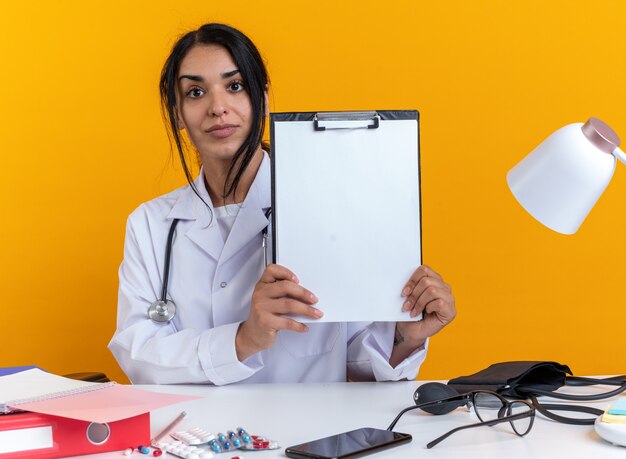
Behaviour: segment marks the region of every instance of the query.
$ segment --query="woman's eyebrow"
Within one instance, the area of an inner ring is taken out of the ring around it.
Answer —
[[[222,73],[221,75],[222,79],[226,79],[231,77],[239,73],[239,69],[235,69],[230,71]]]
[[[187,75],[185,74],[178,77],[179,81],[181,81],[183,79],[187,79],[198,82],[203,82],[204,80],[201,76],[193,75]]]
[[[178,77],[179,81],[183,79],[189,79],[193,81],[200,82],[204,82],[204,78],[202,76],[194,75],[190,75],[184,74]],[[239,69],[236,69],[220,74],[221,79],[226,79],[231,77],[239,73]]]

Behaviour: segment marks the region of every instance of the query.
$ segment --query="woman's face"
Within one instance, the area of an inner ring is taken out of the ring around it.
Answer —
[[[182,60],[177,78],[178,90],[178,112],[180,127],[184,127],[200,155],[203,164],[218,161],[230,161],[251,131],[252,113],[250,100],[245,84],[233,59],[226,49],[217,45],[195,45]]]

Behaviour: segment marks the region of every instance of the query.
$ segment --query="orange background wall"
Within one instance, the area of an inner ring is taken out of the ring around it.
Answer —
[[[459,318],[432,341],[430,354],[419,378],[449,378],[477,370],[499,360],[548,359],[568,363],[577,374],[625,373],[624,342],[619,330],[625,319],[626,291],[623,278],[626,169],[618,163],[615,178],[576,236],[563,236],[546,229],[525,214],[506,188],[505,173],[550,133],[563,125],[597,116],[626,137],[626,39],[621,22],[626,13],[626,3],[618,0],[428,2],[411,0],[389,2],[340,0],[237,2],[181,1],[68,1],[10,2],[0,16],[0,115],[1,283],[2,365],[36,364],[56,373],[99,370],[120,381],[126,380],[106,347],[115,327],[118,265],[121,261],[125,219],[138,204],[184,183],[183,175],[170,154],[158,107],[157,85],[160,68],[177,35],[210,20],[229,23],[248,33],[264,54],[272,78],[271,107],[273,111],[380,109],[417,109],[421,110],[424,258],[454,286]]]

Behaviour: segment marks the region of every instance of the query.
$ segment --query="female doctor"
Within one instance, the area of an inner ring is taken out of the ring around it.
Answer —
[[[289,313],[317,319],[323,316],[314,293],[308,290],[286,266],[264,264],[263,232],[269,224],[270,194],[270,163],[261,141],[268,109],[268,77],[261,56],[252,42],[238,30],[221,24],[208,24],[179,38],[163,68],[160,85],[163,112],[190,184],[139,206],[128,219],[120,276],[117,329],[108,347],[133,383],[196,383],[215,384],[275,382],[325,382],[353,380],[395,380],[415,378],[426,353],[427,339],[455,318],[454,300],[449,286],[429,267],[421,265],[399,290],[406,300],[402,308],[411,318],[423,312],[423,320],[393,323],[313,323],[306,325],[283,315]],[[177,310],[163,321],[151,320],[148,311],[161,294],[164,285]],[[186,158],[189,151],[196,153],[201,165],[200,175],[192,180]],[[166,275],[165,250],[173,220],[178,222],[172,234],[170,272]]]

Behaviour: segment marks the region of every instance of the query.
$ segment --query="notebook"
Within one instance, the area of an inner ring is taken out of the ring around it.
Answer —
[[[34,368],[0,377],[0,413],[4,414],[19,410],[18,406],[28,403],[69,396],[89,391],[98,390],[114,385],[114,382],[102,383],[75,380],[45,372],[38,368]]]
[[[0,377],[0,415],[18,411],[28,411],[99,423],[113,422],[142,414],[166,406],[200,398],[196,396],[171,394],[142,390],[135,387],[113,383],[100,383],[75,380],[48,373],[37,368]]]

